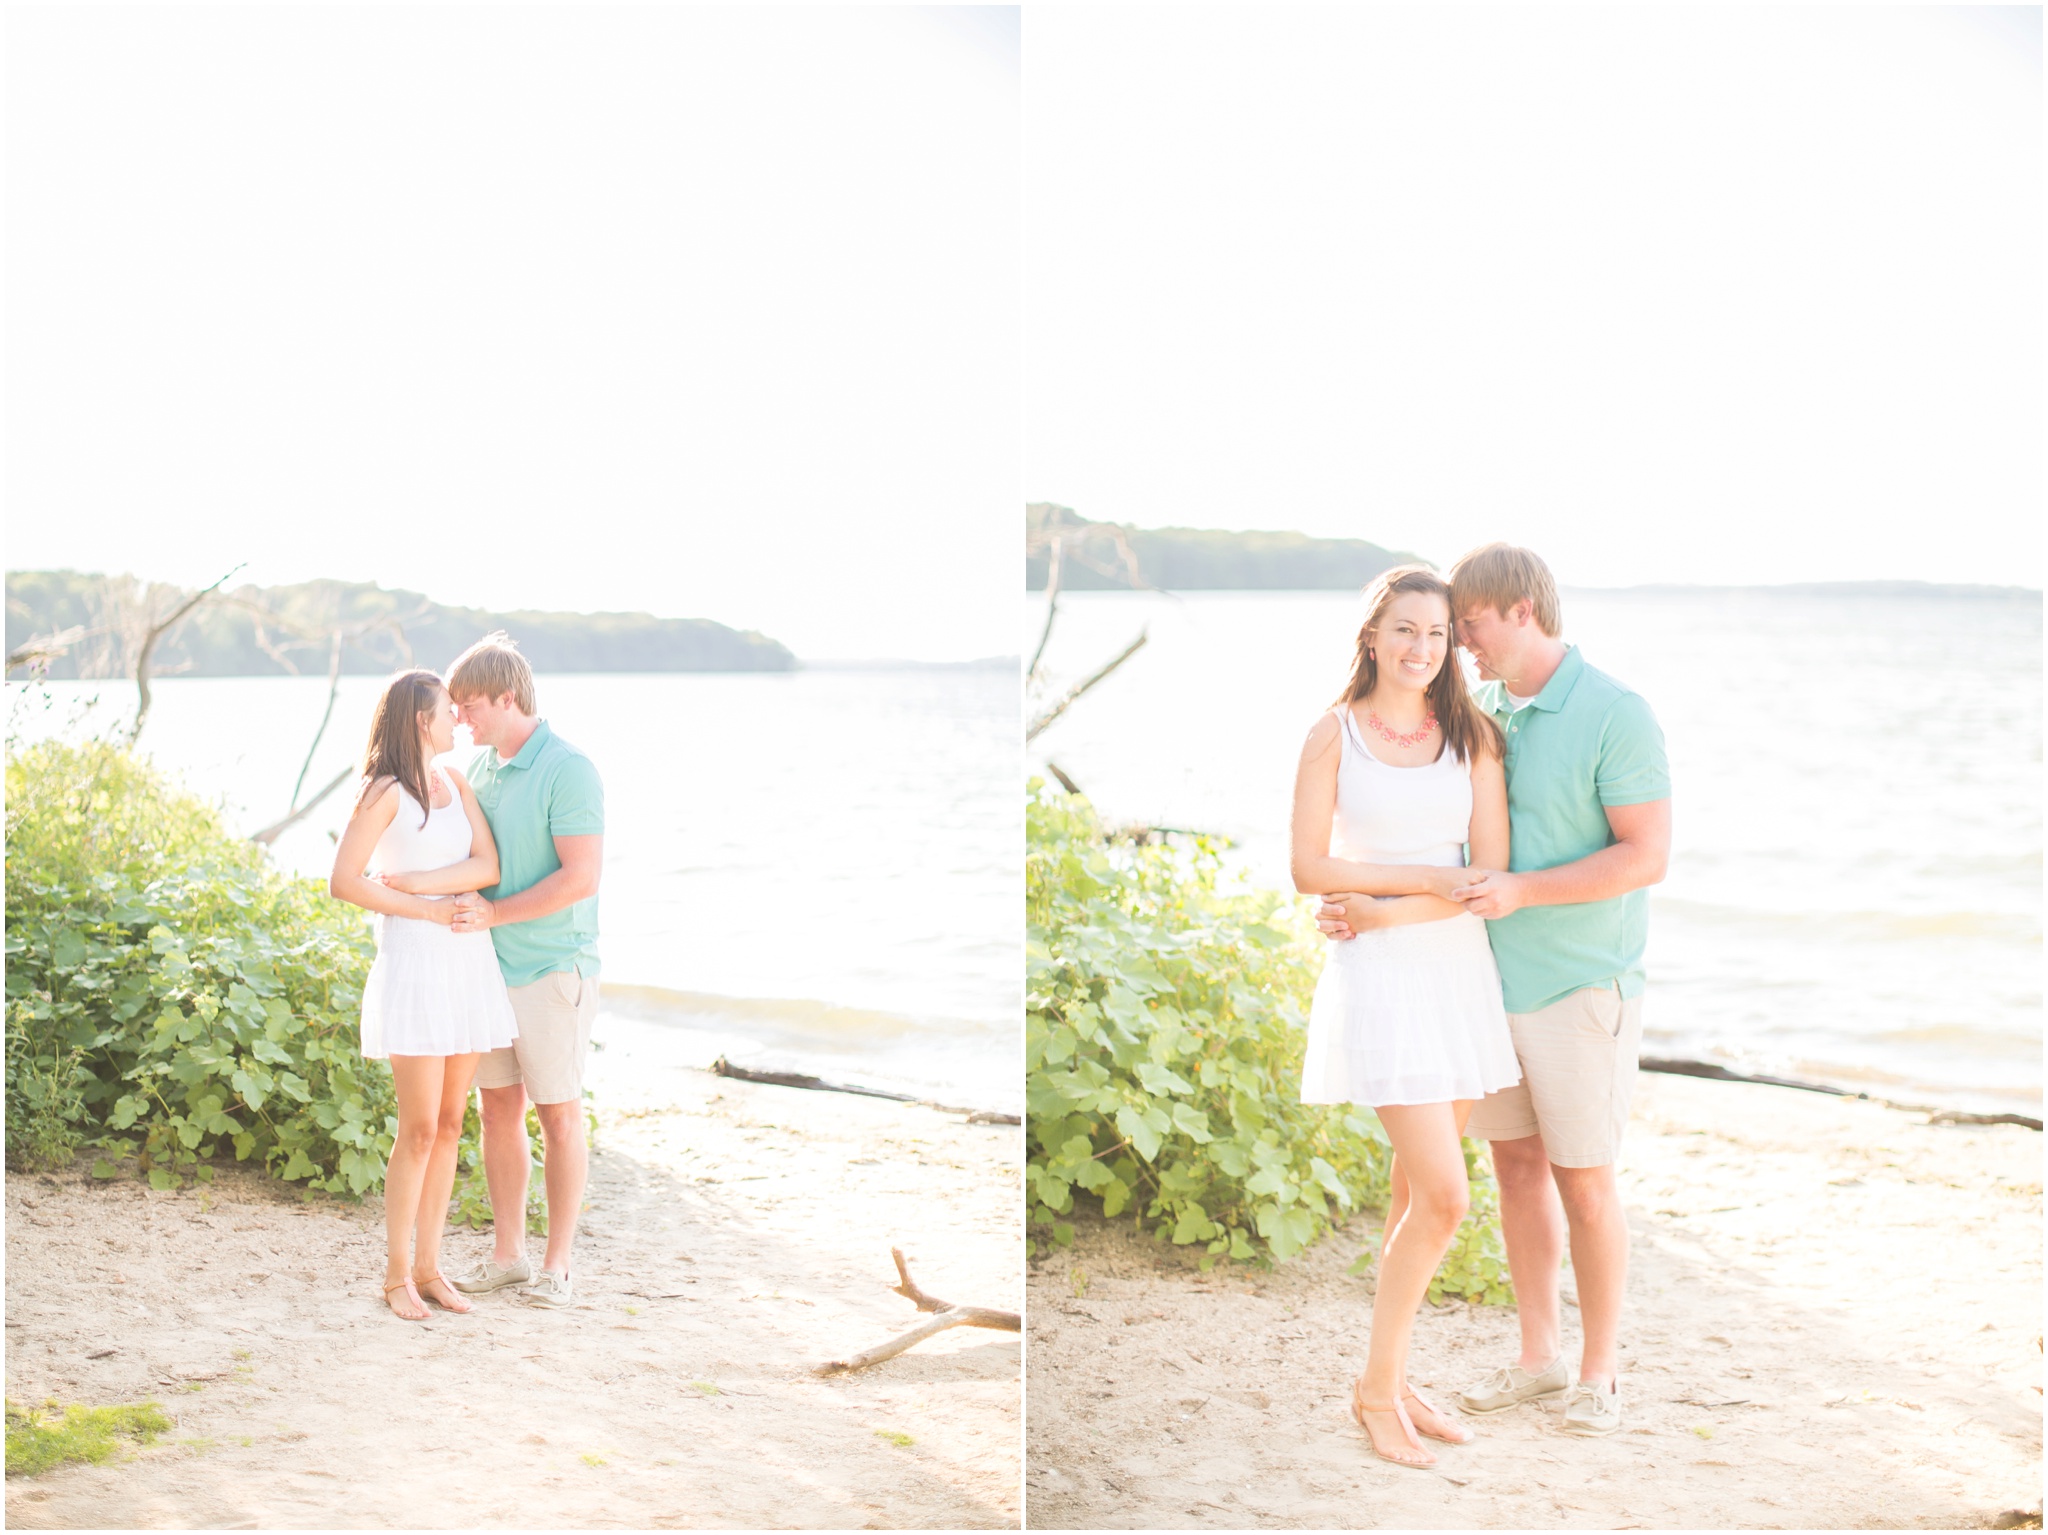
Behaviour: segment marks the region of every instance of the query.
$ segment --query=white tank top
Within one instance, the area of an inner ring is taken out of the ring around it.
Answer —
[[[422,808],[402,784],[398,786],[399,805],[392,822],[374,847],[371,866],[375,873],[415,872],[440,868],[465,860],[471,852],[472,832],[458,791],[448,775],[434,768],[430,782],[430,798],[434,785],[445,786],[451,794],[448,805],[430,810],[422,827]]]
[[[1435,763],[1417,767],[1393,767],[1374,757],[1359,734],[1349,706],[1337,709],[1342,744],[1331,843],[1331,856],[1362,863],[1464,866],[1473,800],[1468,764],[1459,760],[1447,744]]]

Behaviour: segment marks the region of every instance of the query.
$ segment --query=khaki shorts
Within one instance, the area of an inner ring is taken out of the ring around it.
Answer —
[[[1488,1095],[1474,1107],[1465,1134],[1475,1139],[1512,1140],[1540,1134],[1549,1163],[1565,1167],[1609,1166],[1618,1159],[1638,1069],[1642,1027],[1642,997],[1625,999],[1611,986],[1584,988],[1536,1012],[1506,1015],[1523,1076],[1520,1084]]]
[[[478,1088],[496,1088],[523,1084],[529,1101],[540,1105],[581,1100],[583,1071],[600,989],[596,975],[584,977],[572,970],[553,972],[528,985],[508,988],[519,1035],[512,1046],[483,1054],[474,1079]]]

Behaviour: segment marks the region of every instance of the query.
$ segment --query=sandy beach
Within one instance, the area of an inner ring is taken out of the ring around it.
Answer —
[[[14,1527],[1014,1527],[1019,1520],[1020,1338],[960,1327],[861,1373],[820,1379],[811,1367],[884,1341],[919,1319],[894,1286],[890,1247],[902,1246],[922,1288],[955,1304],[1019,1307],[1018,1128],[975,1124],[934,1108],[739,1082],[660,1065],[647,1028],[608,1019],[595,1080],[602,1124],[576,1266],[580,1305],[562,1313],[526,1307],[508,1291],[478,1298],[474,1314],[411,1325],[390,1317],[377,1298],[383,1238],[378,1203],[303,1202],[292,1186],[233,1171],[208,1188],[158,1193],[132,1181],[96,1184],[79,1172],[7,1179],[7,1396],[18,1403],[159,1401],[177,1420],[164,1440],[96,1467],[72,1465],[7,1483],[7,1522]],[[450,1237],[451,1266],[487,1251],[487,1231]]]
[[[1621,1173],[1634,1244],[1622,1348],[1625,1429],[1607,1440],[1576,1440],[1557,1431],[1555,1402],[1465,1420],[1478,1437],[1421,1472],[1378,1463],[1346,1413],[1346,1383],[1363,1366],[1371,1281],[1344,1273],[1366,1244],[1362,1220],[1278,1270],[1197,1274],[1191,1259],[1117,1224],[1082,1221],[1075,1246],[1031,1265],[1026,1520],[1031,1527],[1740,1528],[1973,1528],[2038,1522],[2042,1491],[2041,1135],[2025,1128],[1934,1125],[1923,1114],[1793,1090],[1644,1074]],[[1455,1304],[1423,1309],[1411,1373],[1440,1402],[1516,1354],[1512,1310]]]

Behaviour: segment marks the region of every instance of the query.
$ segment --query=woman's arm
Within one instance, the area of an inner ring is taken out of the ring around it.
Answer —
[[[1291,871],[1296,890],[1307,895],[1352,891],[1366,895],[1447,897],[1450,890],[1463,883],[1464,870],[1426,865],[1388,865],[1364,864],[1333,857],[1328,850],[1336,802],[1337,776],[1341,753],[1340,727],[1333,714],[1324,714],[1311,729],[1302,751],[1294,797],[1291,833]],[[1408,920],[1430,920],[1419,915]]]
[[[473,835],[469,858],[437,869],[390,874],[381,878],[391,889],[419,895],[451,895],[476,891],[498,883],[500,868],[493,835],[470,786],[460,774],[446,767],[439,770],[446,774],[462,802]]]
[[[367,877],[364,872],[378,841],[397,813],[399,801],[396,783],[388,780],[359,803],[341,835],[328,887],[332,896],[377,913],[449,924],[452,920],[452,902],[425,900]]]
[[[1505,870],[1510,864],[1510,824],[1503,765],[1500,757],[1483,745],[1476,752],[1470,771],[1473,805],[1468,835],[1469,857],[1468,869]],[[1461,887],[1466,881],[1462,876],[1457,882]]]
[[[1464,910],[1461,904],[1435,895],[1408,895],[1390,899],[1375,899],[1367,894],[1352,892],[1325,893],[1319,917],[1330,937],[1344,937],[1375,930],[1443,919],[1462,914]],[[1340,933],[1328,924],[1340,921],[1348,931]],[[1341,909],[1341,919],[1332,915],[1333,909]]]

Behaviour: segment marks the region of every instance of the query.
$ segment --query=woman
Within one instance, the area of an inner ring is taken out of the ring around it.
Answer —
[[[1301,756],[1293,809],[1292,868],[1297,889],[1342,901],[1357,938],[1332,945],[1312,1006],[1302,1092],[1304,1102],[1363,1104],[1376,1110],[1393,1150],[1392,1194],[1377,1280],[1367,1367],[1353,1386],[1352,1410],[1380,1459],[1418,1467],[1436,1463],[1417,1436],[1462,1444],[1471,1436],[1407,1385],[1406,1364],[1412,1320],[1468,1205],[1468,1185],[1460,1138],[1474,1101],[1520,1080],[1485,924],[1448,897],[1467,865],[1507,868],[1509,825],[1499,732],[1468,696],[1454,660],[1449,586],[1424,566],[1388,570],[1370,589],[1349,683],[1336,706],[1313,726]]]
[[[440,678],[431,671],[413,670],[392,679],[375,707],[357,802],[339,843],[329,887],[331,894],[376,913],[377,956],[364,991],[360,1044],[365,1058],[389,1058],[398,1106],[398,1127],[385,1178],[387,1254],[384,1294],[392,1313],[409,1321],[427,1321],[426,1300],[457,1314],[472,1306],[439,1272],[439,1252],[469,1089],[481,1052],[511,1044],[517,1029],[490,935],[452,931],[453,895],[495,884],[500,870],[491,831],[466,780],[436,760],[454,748],[455,711]]]

